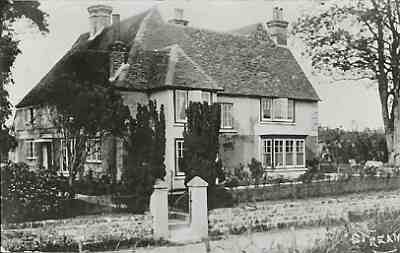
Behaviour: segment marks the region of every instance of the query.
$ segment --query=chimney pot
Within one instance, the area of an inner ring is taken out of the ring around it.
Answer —
[[[287,36],[288,31],[287,30],[288,26],[288,22],[283,19],[283,8],[275,7],[273,10],[273,16],[272,20],[267,22],[267,25],[269,33],[271,37],[275,42],[278,45],[282,45],[286,46],[287,44]]]
[[[111,6],[103,5],[94,5],[89,7],[88,7],[90,27],[90,36],[94,36],[97,32],[111,24],[111,18],[112,8]]]
[[[169,19],[169,23],[173,23],[174,24],[186,26],[189,22],[188,20],[185,20],[183,15],[184,11],[182,8],[175,8],[174,11],[174,18],[170,20]]]

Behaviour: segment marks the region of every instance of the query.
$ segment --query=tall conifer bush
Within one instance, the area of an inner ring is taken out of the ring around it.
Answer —
[[[210,188],[214,186],[220,167],[217,162],[217,155],[219,147],[219,143],[218,138],[220,126],[220,108],[218,104],[207,105],[207,103],[191,102],[187,110],[187,125],[184,131],[184,153],[182,161],[182,168],[185,173],[185,184],[195,176],[199,176],[208,182]]]
[[[132,119],[129,125],[129,134],[126,142],[128,150],[127,164],[128,165],[123,177],[123,184],[130,195],[132,195],[127,204],[129,210],[135,213],[143,213],[148,207],[150,197],[153,191],[153,186],[157,178],[162,180],[165,176],[165,167],[164,163],[165,151],[165,119],[163,106],[160,107],[160,111],[158,113],[156,102],[150,101],[148,106],[138,104],[136,118]]]

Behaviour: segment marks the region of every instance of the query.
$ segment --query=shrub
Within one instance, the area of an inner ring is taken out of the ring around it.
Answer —
[[[234,205],[234,200],[232,195],[229,191],[222,187],[212,187],[214,188],[209,188],[207,192],[208,208],[209,210],[213,209],[229,207],[233,207]]]
[[[54,218],[65,215],[64,208],[65,200],[69,199],[68,192],[68,182],[66,178],[59,176],[54,172],[47,170],[30,171],[27,165],[21,163],[17,164],[9,163],[1,169],[1,214],[2,222],[16,222]]]
[[[261,162],[257,161],[254,157],[253,159],[252,157],[250,165],[249,163],[248,166],[250,170],[252,179],[254,180],[254,183],[256,186],[259,185],[260,181],[262,178],[264,170],[263,170]]]

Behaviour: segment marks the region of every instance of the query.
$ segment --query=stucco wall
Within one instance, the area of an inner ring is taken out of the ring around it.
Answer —
[[[219,102],[233,103],[233,112],[234,122],[232,130],[221,130],[222,134],[220,141],[220,145],[221,158],[226,167],[238,167],[239,163],[246,164],[250,162],[251,158],[255,158],[261,161],[260,154],[260,135],[307,135],[306,142],[306,149],[310,149],[310,154],[315,153],[317,149],[318,121],[318,103],[307,101],[295,101],[295,123],[279,122],[262,122],[260,119],[260,98],[241,97],[237,97],[221,95],[217,97]]]

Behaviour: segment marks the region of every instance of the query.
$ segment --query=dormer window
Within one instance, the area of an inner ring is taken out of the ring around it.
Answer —
[[[275,121],[294,122],[294,116],[295,104],[293,99],[283,98],[265,98],[261,99],[261,120],[264,121]]]

